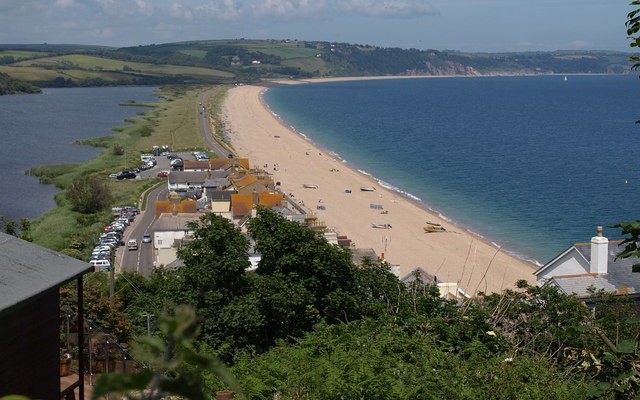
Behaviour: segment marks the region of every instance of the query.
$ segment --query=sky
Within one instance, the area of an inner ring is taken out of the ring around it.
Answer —
[[[602,50],[631,51],[624,24],[628,13],[633,10],[629,0],[106,0],[0,0],[0,43],[92,44],[119,47],[197,40],[230,39],[289,39],[340,42],[388,47],[487,52],[574,50]]]

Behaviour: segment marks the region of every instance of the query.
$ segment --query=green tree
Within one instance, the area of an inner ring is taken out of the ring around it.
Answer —
[[[310,305],[318,311],[327,322],[347,321],[360,317],[360,310],[356,307],[357,301],[353,297],[356,287],[356,268],[351,261],[350,252],[330,244],[315,232],[297,222],[289,221],[268,208],[259,208],[256,217],[249,222],[249,231],[256,243],[255,249],[262,257],[256,273],[260,275],[278,275],[288,281],[299,282],[312,297],[313,301]]]
[[[71,202],[73,211],[74,210],[84,214],[89,214],[94,213],[103,209],[111,203],[111,194],[107,186],[99,176],[94,174],[84,175],[77,178],[67,187],[65,191],[67,199]]]
[[[184,247],[178,251],[178,257],[184,261],[185,265],[181,272],[183,279],[183,284],[185,300],[194,305],[199,309],[204,308],[216,307],[222,304],[228,304],[233,298],[243,295],[247,287],[247,280],[245,272],[250,265],[248,258],[248,241],[236,227],[228,220],[212,213],[207,213],[197,221],[189,224],[189,229],[193,231],[193,240]]]

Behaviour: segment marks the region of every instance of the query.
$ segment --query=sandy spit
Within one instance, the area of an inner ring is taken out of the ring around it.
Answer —
[[[373,248],[379,256],[383,256],[390,264],[398,266],[400,278],[420,266],[441,281],[455,283],[469,295],[479,292],[499,292],[514,285],[517,280],[524,279],[532,283],[536,266],[507,254],[490,243],[458,226],[444,220],[412,200],[380,186],[377,182],[328,155],[304,137],[281,123],[280,119],[265,106],[261,97],[265,87],[246,85],[233,88],[228,92],[222,108],[223,116],[232,145],[239,155],[250,159],[251,166],[265,168],[280,183],[283,192],[292,194],[331,229],[342,235],[347,235],[359,248]],[[447,232],[425,233],[426,221],[444,226]],[[390,224],[390,229],[375,228],[372,224]],[[361,187],[373,187],[376,191],[361,191]],[[317,188],[304,188],[304,184],[317,186]],[[371,208],[371,204],[380,205],[382,209]]]

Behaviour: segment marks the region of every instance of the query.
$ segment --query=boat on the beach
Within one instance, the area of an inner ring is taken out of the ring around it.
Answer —
[[[447,231],[446,230],[441,224],[436,223],[432,223],[427,221],[427,222],[424,228],[423,228],[426,233],[443,232]]]
[[[303,184],[303,187],[306,188],[313,189],[317,189],[318,187],[318,185],[312,184]]]
[[[373,187],[368,186],[364,186],[360,188],[361,191],[365,191],[370,192],[375,191],[375,188]]]
[[[373,229],[374,228],[381,229],[389,229],[393,227],[389,224],[385,223],[386,224],[372,224]]]

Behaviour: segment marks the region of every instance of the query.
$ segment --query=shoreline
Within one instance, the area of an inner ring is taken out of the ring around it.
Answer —
[[[423,199],[388,182],[370,173],[361,167],[350,162],[339,154],[321,144],[317,143],[305,134],[283,120],[280,115],[274,112],[263,98],[264,93],[269,89],[267,88],[260,93],[260,100],[262,104],[280,123],[284,127],[290,130],[308,142],[315,148],[333,158],[333,159],[369,179],[372,184],[376,184],[385,189],[398,195],[408,201],[412,202],[418,207],[428,212],[436,215],[439,219],[444,221],[488,244],[510,256],[529,264],[533,265],[536,269],[544,265],[537,260],[520,253],[506,249],[491,239],[483,235],[472,230],[467,226],[458,222],[454,219],[448,217],[439,210],[425,203]],[[329,81],[334,81],[332,77]],[[366,78],[362,78],[361,80],[366,80]]]
[[[327,211],[318,210],[318,219],[326,219],[327,227],[354,240],[357,247],[372,248],[380,256],[387,250],[385,258],[392,265],[399,265],[401,278],[419,266],[442,281],[457,283],[463,291],[474,294],[478,291],[498,292],[513,285],[521,278],[533,283],[533,272],[537,267],[533,263],[506,252],[486,238],[456,223],[424,203],[410,192],[402,190],[341,159],[339,154],[329,151],[285,123],[263,100],[262,95],[267,87],[245,85],[230,89],[221,109],[229,126],[229,139],[238,153],[250,159],[252,165],[279,165],[273,173],[274,179],[283,181],[282,191],[294,194],[295,198],[307,205],[320,201],[329,204]],[[389,214],[381,218],[365,209],[368,201],[378,201]],[[393,229],[384,230],[383,234],[372,228],[377,219],[393,220]],[[426,223],[420,220],[441,224],[447,232],[425,233],[422,229]],[[376,194],[367,200],[357,185],[374,186]],[[311,183],[314,178],[323,184],[312,191],[303,188],[304,182]],[[353,193],[347,201],[340,186],[350,186]],[[313,82],[330,82],[336,79],[321,79]],[[273,146],[274,137],[279,140],[278,146]],[[384,79],[398,79],[398,77],[380,77]],[[347,78],[336,78],[340,80],[354,80]],[[333,210],[336,205],[340,205],[339,210]],[[288,172],[287,167],[296,169]]]

